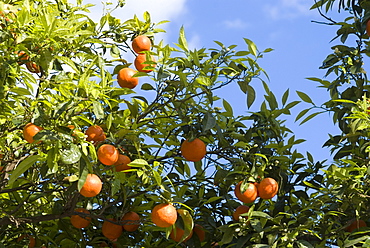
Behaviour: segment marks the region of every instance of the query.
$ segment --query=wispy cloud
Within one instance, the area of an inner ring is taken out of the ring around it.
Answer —
[[[247,27],[248,25],[248,24],[240,19],[236,19],[232,20],[227,20],[223,22],[223,25],[227,27],[227,28],[234,29],[242,29]]]
[[[273,4],[266,4],[264,8],[264,10],[270,18],[275,19],[273,20],[282,19],[293,19],[303,15],[309,15],[314,13],[315,12],[309,10],[310,6],[311,8],[312,3],[307,1],[308,0],[280,0],[278,1],[277,1]]]

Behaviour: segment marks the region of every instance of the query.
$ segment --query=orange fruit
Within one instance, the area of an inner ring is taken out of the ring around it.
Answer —
[[[106,136],[103,130],[100,126],[96,125],[92,126],[90,126],[86,131],[85,133],[87,136],[86,140],[92,142],[104,141],[106,138]]]
[[[31,248],[35,247],[36,243],[36,241],[34,237],[30,236],[29,239],[29,243],[28,247]]]
[[[138,85],[139,81],[139,79],[138,77],[134,77],[132,76],[138,72],[131,68],[123,68],[118,72],[117,77],[117,81],[120,86],[120,87],[125,88],[133,89],[134,88]]]
[[[196,223],[193,229],[193,232],[197,235],[201,243],[202,242],[205,240],[205,234],[206,234],[204,229],[201,225],[197,224]]]
[[[140,216],[136,213],[132,211],[127,213],[122,217],[123,225],[123,229],[127,231],[132,232],[136,231],[138,229],[139,225]]]
[[[352,219],[349,226],[345,228],[346,231],[351,232],[355,231],[357,229],[362,227],[366,227],[367,226],[366,222],[362,220]]]
[[[162,203],[155,206],[152,211],[151,218],[154,224],[158,226],[159,227],[168,227],[172,225],[176,222],[177,218],[177,212],[175,208],[172,204],[166,203]]]
[[[16,51],[15,53],[17,54],[19,59],[18,64],[22,64],[26,63],[29,59],[29,56],[23,51]]]
[[[91,218],[89,217],[83,217],[79,215],[72,215],[70,219],[72,225],[77,228],[83,228],[87,227],[90,223],[91,222]],[[87,213],[85,214],[89,214],[91,213],[87,210],[83,208],[79,208],[75,209],[76,212]]]
[[[27,62],[26,64],[26,68],[32,73],[40,73],[40,66],[33,62]]]
[[[35,247],[36,243],[36,239],[33,237],[27,234],[26,235],[22,234],[22,235],[18,237],[17,242],[19,242],[23,240],[24,238],[28,238],[29,239],[29,243],[28,247],[31,248]]]
[[[102,164],[107,165],[112,165],[116,163],[119,157],[119,151],[112,145],[107,144],[103,144],[103,145],[99,147],[97,154],[99,160]]]
[[[240,214],[248,213],[248,212],[250,208],[248,206],[244,205],[239,205],[241,206],[238,206],[232,215],[234,220],[236,221],[240,220],[239,219]],[[245,217],[247,218],[248,217],[244,216]]]
[[[133,50],[137,53],[139,53],[143,51],[149,51],[151,50],[151,46],[152,44],[150,38],[144,35],[140,35],[135,38],[134,38],[132,42],[132,46]]]
[[[32,123],[28,123],[23,129],[23,136],[25,140],[29,143],[33,143],[34,141],[33,137],[40,131],[44,129],[43,128],[36,125]]]
[[[86,180],[80,191],[80,194],[86,197],[93,197],[100,193],[102,187],[102,183],[100,179],[97,175],[93,174],[88,174],[86,178]]]
[[[176,226],[175,229],[174,228],[170,234],[170,238],[176,242],[180,242],[184,235],[184,230]],[[188,237],[183,240],[182,242],[185,242],[191,238],[193,234],[193,232],[192,230]]]
[[[252,183],[257,187],[257,197],[259,197],[259,194],[258,189],[259,183],[257,182]]]
[[[108,221],[104,221],[102,227],[102,232],[105,237],[111,240],[113,240],[119,238],[122,233],[123,230],[121,225],[118,225]],[[114,219],[108,219],[114,222],[116,222],[116,220]]]
[[[125,155],[119,154],[117,162],[114,165],[117,172],[124,171],[130,169],[132,168],[127,164],[131,163],[131,159],[127,156]]]
[[[235,196],[241,201],[245,203],[249,203],[254,202],[254,201],[257,197],[257,188],[253,183],[249,183],[248,188],[242,194],[240,187],[242,183],[242,181],[240,181],[236,186],[234,190]]]
[[[155,67],[156,65],[155,63],[145,64],[143,64],[146,60],[155,62],[155,60],[153,56],[149,55],[149,59],[147,59],[147,55],[145,54],[138,54],[135,59],[134,62],[135,68],[140,72],[144,72],[148,73],[154,70],[152,69],[144,69],[145,67],[150,66]]]
[[[275,179],[271,178],[265,178],[259,183],[258,188],[258,192],[259,196],[263,199],[270,199],[274,197],[278,192],[278,184]]]
[[[180,148],[182,156],[187,160],[190,161],[196,162],[201,160],[206,154],[206,146],[204,142],[198,138],[195,139],[191,141],[186,140],[181,144],[181,148]]]

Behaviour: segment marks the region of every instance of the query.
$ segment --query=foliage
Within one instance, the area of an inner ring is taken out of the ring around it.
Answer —
[[[264,80],[268,76],[257,62],[272,49],[259,50],[252,40],[244,38],[246,50],[239,51],[235,45],[227,46],[217,40],[215,49],[188,49],[184,28],[180,30],[178,42],[175,47],[156,41],[156,33],[164,31],[151,21],[149,13],[145,13],[142,20],[136,16],[124,22],[113,16],[114,10],[125,6],[122,0],[115,6],[107,5],[98,24],[87,15],[90,5],[83,5],[79,0],[76,6],[64,1],[14,1],[10,6],[0,2],[0,40],[1,63],[0,80],[0,158],[2,169],[0,176],[0,196],[2,207],[0,214],[0,247],[23,247],[30,241],[23,236],[36,237],[36,247],[98,247],[102,242],[119,247],[271,247],[368,247],[369,239],[367,227],[352,233],[344,231],[352,218],[369,221],[368,198],[368,166],[370,125],[367,77],[363,67],[364,57],[368,55],[368,37],[365,31],[369,6],[366,1],[339,2],[339,7],[352,15],[343,22],[336,22],[325,16],[327,20],[338,26],[337,38],[343,43],[348,42],[347,38],[353,36],[357,39],[354,47],[341,44],[333,47],[333,53],[326,58],[321,68],[327,70],[326,76],[334,76],[332,81],[315,78],[309,78],[328,90],[330,99],[318,107],[306,93],[297,91],[300,101],[289,102],[289,89],[280,97],[275,96]],[[331,136],[325,145],[330,146],[334,154],[332,164],[315,161],[309,152],[301,153],[294,147],[305,140],[296,138],[283,119],[301,102],[311,105],[295,117],[305,123],[322,112],[332,112],[334,121],[341,128],[342,134]],[[118,87],[115,78],[120,69],[133,66],[128,60],[128,53],[135,55],[129,43],[139,35],[146,35],[153,41],[154,49],[144,52],[155,57],[154,72],[136,72],[143,95],[139,95],[132,89]],[[258,182],[267,177],[273,177],[279,184],[279,194],[271,200],[257,199],[250,207],[247,217],[232,221],[233,212],[241,204],[233,193],[236,183],[243,181],[242,190],[248,182]],[[164,228],[155,226],[151,220],[151,211],[158,203],[172,203],[178,210],[177,228],[184,230],[184,241],[195,224],[200,224],[207,233],[203,243],[194,235],[187,242],[179,244],[168,237],[175,226]],[[264,98],[259,110],[242,116],[234,116],[233,108],[228,101],[217,96],[216,91],[235,83],[246,96],[246,106],[251,108],[257,95],[251,84],[256,78],[263,84]],[[103,144],[111,144],[131,159],[131,169],[118,172],[111,166],[102,165],[97,158],[97,149]],[[119,220],[130,211],[138,213],[140,218],[138,231],[124,233],[116,240],[108,240],[102,233],[103,221],[123,225]],[[187,162],[181,155],[180,148],[183,140],[199,138],[207,144],[207,155],[199,162]],[[83,197],[79,192],[89,173],[97,174],[104,184],[101,191],[96,197]],[[107,139],[97,144],[86,140],[85,130],[94,124],[103,127]],[[30,145],[22,136],[22,127],[31,122],[44,128],[34,136],[35,142]],[[69,221],[72,215],[91,218],[90,225],[82,229],[74,228]],[[327,13],[334,5],[334,0],[316,1],[312,8]],[[25,65],[32,62],[40,67],[40,73],[31,73]],[[89,214],[77,212],[75,208],[87,208]],[[28,57],[20,56],[22,50]]]

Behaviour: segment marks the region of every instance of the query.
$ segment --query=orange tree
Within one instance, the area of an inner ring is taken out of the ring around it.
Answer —
[[[184,29],[180,30],[178,42],[175,47],[157,41],[156,33],[164,31],[157,27],[162,23],[152,23],[149,14],[122,21],[113,16],[115,8],[125,7],[121,0],[116,6],[108,5],[99,22],[95,23],[87,14],[89,5],[73,5],[64,1],[28,1],[0,2],[0,53],[0,159],[1,163],[0,186],[0,247],[176,247],[322,247],[334,245],[349,247],[366,241],[367,205],[367,127],[367,100],[356,101],[367,92],[365,75],[361,68],[367,37],[365,33],[366,4],[348,6],[354,23],[337,22],[343,43],[349,34],[357,35],[360,40],[355,48],[338,45],[322,66],[339,77],[332,82],[314,78],[331,91],[331,100],[319,107],[325,111],[332,111],[344,134],[332,137],[326,144],[334,147],[336,163],[330,166],[315,161],[310,153],[300,154],[294,146],[304,141],[295,137],[281,118],[301,101],[289,101],[289,89],[278,100],[263,79],[268,77],[257,61],[272,49],[260,51],[250,39],[244,39],[246,50],[216,42],[216,48],[195,50],[188,49]],[[232,105],[215,95],[218,89],[228,90],[231,85],[237,85],[246,95],[247,107],[252,107],[256,93],[251,84],[256,79],[261,82],[265,91],[264,98],[259,110],[243,116],[234,116]],[[296,119],[306,116],[304,122],[318,114],[307,112],[317,107],[306,93],[297,92],[302,101],[313,104],[311,108],[302,111]],[[321,11],[335,3],[329,0],[316,3],[314,7]],[[345,82],[356,82],[355,86],[339,92]],[[248,205],[247,211],[233,213],[242,205]],[[349,229],[352,218],[363,221]],[[349,233],[345,230],[354,230],[361,223],[360,232]],[[134,91],[139,88],[148,93],[139,95]],[[129,54],[140,57],[129,62]]]

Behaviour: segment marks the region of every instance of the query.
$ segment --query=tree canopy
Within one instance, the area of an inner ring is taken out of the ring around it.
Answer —
[[[295,247],[369,247],[369,174],[370,100],[367,74],[364,68],[365,57],[369,56],[369,1],[322,0],[313,2],[312,11],[319,11],[326,23],[338,27],[332,50],[320,68],[326,71],[325,78],[308,78],[328,91],[328,101],[317,104],[304,92],[296,91],[300,100],[291,101],[289,88],[282,96],[276,96],[269,88],[268,75],[258,63],[272,48],[260,49],[252,40],[245,38],[243,48],[216,41],[213,48],[192,49],[188,47],[184,28],[180,29],[177,45],[168,45],[156,38],[164,22],[153,23],[149,13],[126,20],[116,19],[114,10],[126,7],[122,0],[114,4],[105,3],[104,12],[99,22],[94,22],[88,14],[91,4],[72,4],[65,0],[20,0],[0,2],[0,204],[0,247]],[[293,118],[303,124],[321,113],[332,113],[334,123],[339,126],[339,134],[332,133],[325,144],[333,153],[333,162],[316,161],[310,151],[298,151],[295,146],[304,142],[285,125],[286,118]],[[215,94],[218,89],[226,89],[235,83],[245,95],[247,108],[254,107],[257,93],[265,96],[258,110],[236,117],[232,105]],[[346,12],[348,18],[337,21],[329,17],[333,8]],[[256,92],[251,83],[259,80],[265,92]],[[291,108],[301,108],[297,116],[291,116]],[[133,54],[136,60],[130,61],[128,54]],[[137,94],[138,87],[146,93]]]

